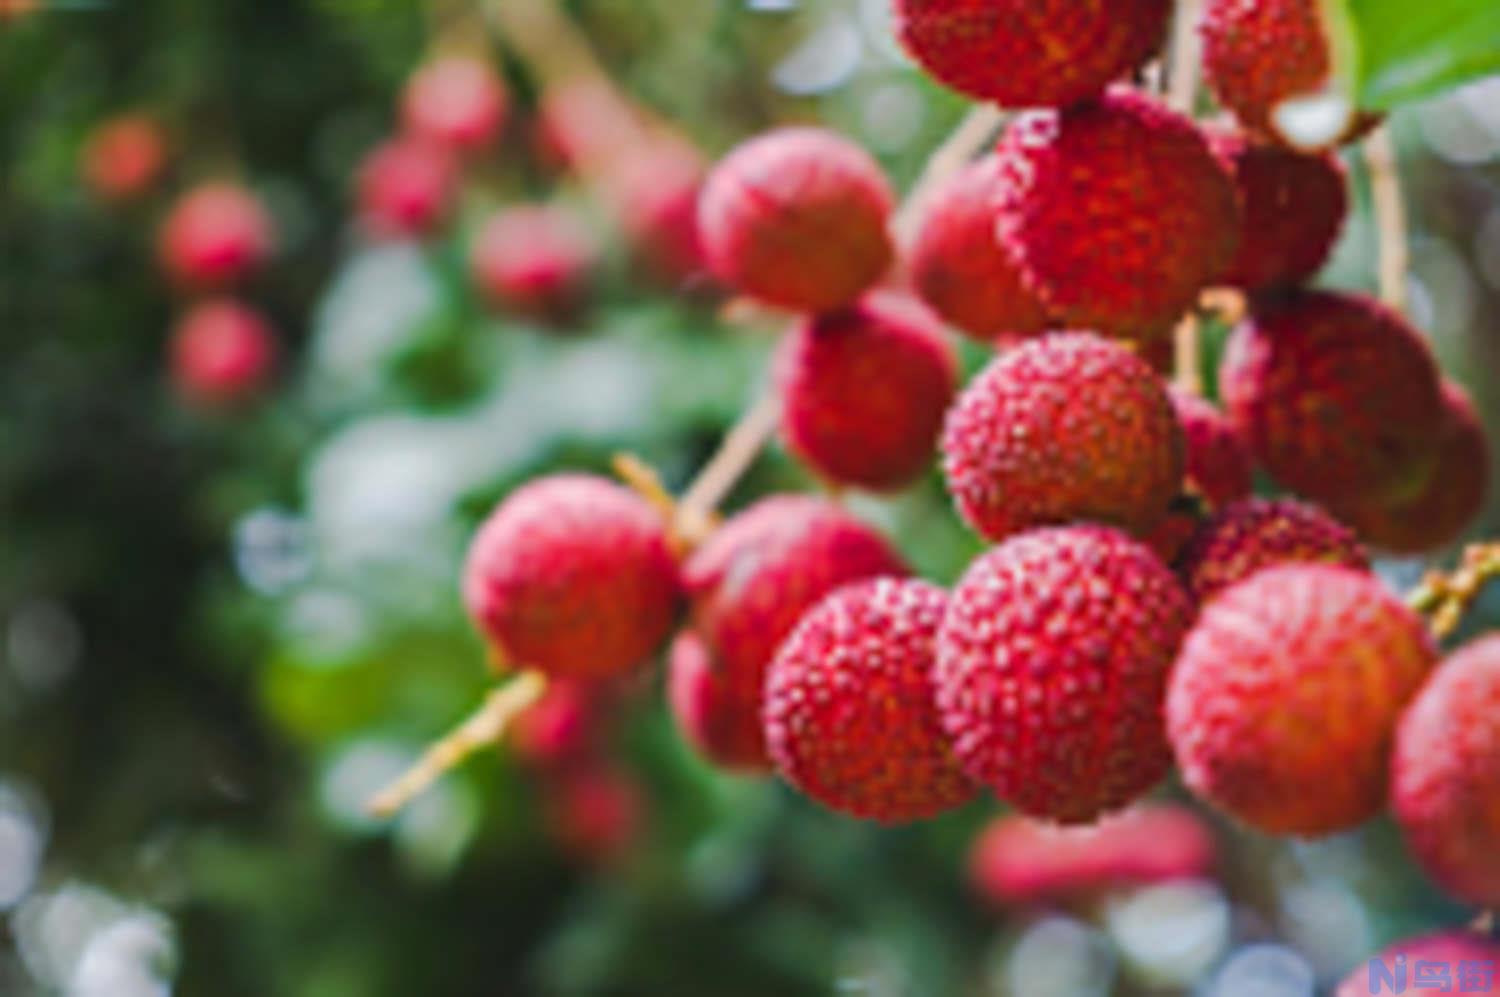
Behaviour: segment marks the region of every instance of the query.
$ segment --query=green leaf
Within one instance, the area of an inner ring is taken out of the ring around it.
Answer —
[[[1500,71],[1500,3],[1487,0],[1321,0],[1332,32],[1337,76],[1350,86],[1361,108],[1385,110],[1437,94],[1469,81]]]

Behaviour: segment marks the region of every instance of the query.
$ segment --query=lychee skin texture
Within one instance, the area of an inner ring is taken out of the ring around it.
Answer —
[[[121,201],[144,195],[160,178],[167,164],[167,141],[160,124],[152,118],[142,114],[125,114],[110,119],[93,130],[84,148],[81,166],[83,179],[94,193],[107,200]]]
[[[563,322],[578,315],[586,302],[598,253],[593,237],[574,216],[557,207],[529,205],[502,209],[485,222],[472,244],[470,262],[472,277],[483,297],[492,305],[541,320]]]
[[[494,144],[505,122],[509,103],[507,92],[491,68],[481,60],[445,56],[418,69],[407,82],[402,104],[405,125],[412,134],[456,152],[469,154],[481,152]]]
[[[1326,563],[1368,572],[1369,560],[1353,531],[1316,506],[1293,499],[1268,499],[1252,498],[1229,505],[1196,532],[1180,556],[1180,574],[1194,598],[1201,601],[1267,567],[1292,563]]]
[[[1182,431],[1163,383],[1146,364],[1123,346],[1087,333],[1057,333],[1024,344],[996,358],[971,383],[948,413],[942,444],[948,486],[963,517],[974,529],[995,542],[1034,526],[1091,518],[1144,534],[1163,518],[1183,481],[1184,451]]]
[[[171,345],[171,375],[177,390],[189,401],[210,406],[227,406],[245,402],[261,394],[273,374],[278,354],[275,336],[266,320],[256,311],[238,302],[227,299],[217,299],[198,304],[182,318],[173,334]]]
[[[945,412],[956,391],[958,360],[939,322],[923,305],[895,294],[876,292],[846,309],[804,318],[783,342],[776,361],[782,404],[782,429],[789,448],[821,475],[834,482],[880,491],[902,488],[932,466]]]
[[[1435,663],[1436,651],[1422,619],[1368,573],[1330,565],[1296,564],[1266,569],[1218,594],[1205,605],[1172,671],[1166,710],[1168,730],[1185,782],[1195,793],[1242,822],[1271,834],[1318,836],[1347,830],[1378,814],[1386,801],[1389,754],[1397,721]]]
[[[1055,112],[1037,112],[1018,119],[1004,134],[997,151],[1007,179],[999,187],[997,220],[1001,241],[1015,253],[1028,280],[1048,311],[1066,327],[1094,330],[1119,337],[1150,339],[1175,323],[1208,284],[1218,278],[1233,258],[1240,238],[1241,210],[1234,184],[1195,123],[1152,98],[1119,86],[1098,100]]]
[[[533,481],[508,496],[481,526],[470,547],[462,582],[467,612],[506,664],[538,670],[552,677],[604,678],[625,673],[644,661],[666,637],[675,618],[679,593],[678,574],[659,515],[634,493],[601,478],[577,474],[558,474]]]
[[[1250,495],[1253,484],[1253,464],[1249,452],[1230,421],[1217,407],[1200,396],[1172,386],[1169,393],[1183,431],[1185,442],[1186,482],[1188,490],[1204,499],[1214,509]]]
[[[361,221],[373,236],[384,238],[419,237],[431,233],[446,220],[456,191],[457,173],[449,155],[433,144],[410,139],[395,139],[378,146],[364,160],[357,177],[357,197]]]
[[[1323,291],[1301,291],[1276,300],[1262,301],[1230,337],[1220,369],[1220,392],[1226,412],[1259,461],[1284,487],[1331,505],[1352,497],[1391,496],[1421,484],[1433,463],[1433,443],[1441,434],[1444,416],[1437,367],[1423,338],[1403,318],[1368,297]]]
[[[1160,714],[1168,670],[1191,620],[1190,602],[1177,580],[1146,546],[1109,527],[1077,526],[1032,531],[1009,540],[975,560],[953,591],[938,635],[935,680],[939,712],[965,773],[1026,814],[1063,823],[1086,823],[1135,800],[1165,776],[1171,761]]]
[[[1446,412],[1445,427],[1435,444],[1436,462],[1425,484],[1412,497],[1388,501],[1355,499],[1338,507],[1341,515],[1372,545],[1397,554],[1418,554],[1441,548],[1455,541],[1482,511],[1489,489],[1491,474],[1490,450],[1484,426],[1466,392],[1454,382],[1444,382],[1443,395]]]
[[[923,581],[887,578],[850,585],[831,594],[806,613],[781,646],[768,671],[763,715],[769,752],[782,776],[809,796],[832,809],[863,819],[896,824],[928,818],[959,806],[974,796],[977,788],[961,773],[937,714],[930,680],[935,658],[935,636],[948,602],[942,589]]]
[[[906,50],[939,81],[971,97],[1015,108],[1070,105],[1095,95],[1107,85],[1143,65],[1162,43],[1170,7],[1166,0],[1084,0],[895,0],[895,28]]]
[[[1393,944],[1374,957],[1388,972],[1395,973],[1398,958],[1404,957],[1408,970],[1409,992],[1419,994],[1425,989],[1451,994],[1455,997],[1479,997],[1495,993],[1495,967],[1500,965],[1500,943],[1475,931],[1451,931],[1407,939]],[[1373,991],[1369,960],[1361,962],[1339,986],[1332,997],[1368,997]],[[1434,987],[1424,987],[1415,975],[1417,965],[1424,962],[1435,964],[1439,969],[1438,981],[1446,977],[1450,984],[1448,989],[1439,991],[1431,978],[1426,981]],[[1380,993],[1391,993],[1384,978],[1377,975]],[[1464,972],[1472,965],[1473,972]]]
[[[210,289],[226,287],[243,279],[263,264],[271,253],[274,237],[272,222],[258,199],[246,189],[226,183],[208,183],[195,188],[182,196],[170,210],[160,232],[159,253],[163,268],[176,283],[190,289]]]
[[[1303,154],[1278,147],[1254,143],[1241,133],[1219,130],[1209,132],[1211,146],[1228,167],[1240,195],[1243,208],[1243,228],[1239,249],[1221,281],[1251,293],[1302,283],[1312,278],[1325,264],[1348,214],[1347,175],[1339,159],[1333,153]]]
[[[700,197],[698,220],[706,258],[713,272],[725,286],[788,310],[823,311],[845,306],[880,279],[892,263],[894,250],[886,225],[894,201],[891,189],[878,164],[863,149],[831,131],[802,127],[780,129],[748,141],[729,153],[711,173]]]
[[[1448,658],[1418,695],[1400,723],[1392,762],[1391,807],[1418,862],[1445,890],[1467,902],[1490,909],[1500,904],[1500,793],[1500,636],[1491,634],[1465,646]]]
[[[922,224],[909,250],[907,264],[912,284],[924,300],[944,319],[968,335],[983,340],[1040,333],[1050,326],[1046,311],[1037,295],[1026,283],[1014,253],[999,237],[995,207],[1004,178],[998,158],[991,154],[967,166],[936,191],[926,207]]]
[[[688,743],[701,755],[719,767],[744,774],[760,773],[771,769],[760,726],[745,719],[744,712],[754,707],[730,695],[728,679],[696,631],[689,629],[678,634],[670,648],[668,658],[667,701],[677,726]]]
[[[761,720],[766,669],[778,646],[805,612],[827,594],[847,583],[882,576],[905,576],[908,572],[900,557],[878,532],[832,503],[808,496],[782,495],[765,498],[727,521],[687,560],[682,572],[696,627],[708,651],[723,698],[723,742],[732,745],[740,767],[768,766]]]

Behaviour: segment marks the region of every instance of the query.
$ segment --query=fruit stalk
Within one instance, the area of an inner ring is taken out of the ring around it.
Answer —
[[[969,111],[954,130],[930,155],[918,178],[897,210],[892,224],[898,245],[907,245],[914,235],[932,193],[971,161],[1001,129],[1006,119],[1005,111],[992,104],[978,104]]]
[[[1418,612],[1429,617],[1433,634],[1440,639],[1450,636],[1458,627],[1466,611],[1478,597],[1487,583],[1500,576],[1500,541],[1471,545],[1464,552],[1458,568],[1451,573],[1431,572],[1408,597],[1408,604]]]
[[[1408,300],[1406,276],[1409,264],[1406,209],[1401,190],[1395,149],[1389,125],[1385,124],[1374,130],[1362,144],[1362,151],[1369,177],[1373,212],[1377,226],[1378,244],[1378,272],[1380,296],[1387,306],[1404,313]]]

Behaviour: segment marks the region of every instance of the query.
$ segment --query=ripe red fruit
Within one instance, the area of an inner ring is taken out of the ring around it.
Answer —
[[[456,189],[457,175],[450,157],[435,145],[407,138],[398,138],[386,142],[372,150],[360,167],[356,184],[361,221],[377,237],[405,237],[425,235],[437,228],[447,217]]]
[[[1424,340],[1403,318],[1368,297],[1321,291],[1300,291],[1278,300],[1261,302],[1231,336],[1220,369],[1220,391],[1228,414],[1258,460],[1281,484],[1306,496],[1335,505],[1343,498],[1405,494],[1429,472],[1444,420],[1437,367]]]
[[[697,150],[683,141],[657,141],[618,157],[604,180],[606,197],[637,263],[649,278],[669,287],[678,287],[703,277],[706,267],[698,225],[698,203],[707,168]]]
[[[768,767],[761,722],[765,670],[777,648],[805,611],[838,586],[883,575],[905,575],[908,569],[881,534],[832,503],[808,496],[782,495],[764,499],[727,521],[686,562],[683,573],[698,633],[702,636],[722,698],[717,714],[723,726],[713,742],[734,749],[727,755],[711,755],[715,761],[739,768]]]
[[[968,387],[948,414],[942,445],[949,488],[965,520],[980,533],[995,541],[1032,526],[1086,519],[1100,520],[1146,533],[1161,520],[1183,481],[1183,434],[1162,381],[1141,359],[1119,344],[1086,333],[1059,333],[1026,343],[996,358]]]
[[[1124,887],[1199,878],[1209,875],[1216,861],[1216,842],[1205,821],[1184,805],[1145,803],[1086,827],[1057,827],[1012,814],[993,819],[971,846],[968,863],[970,883],[981,897],[999,907],[1085,897]]]
[[[748,772],[763,770],[770,766],[765,750],[760,726],[751,722],[745,715],[755,704],[741,702],[731,695],[728,678],[716,664],[702,638],[690,628],[678,634],[669,651],[667,693],[669,707],[683,736],[695,750],[721,767]]]
[[[566,770],[557,781],[548,787],[548,813],[554,838],[567,852],[580,861],[595,864],[605,864],[619,859],[639,837],[646,816],[647,802],[636,779],[624,770],[596,762],[590,765]]]
[[[1455,896],[1484,908],[1500,906],[1500,785],[1500,636],[1491,634],[1460,649],[1445,662],[1418,695],[1400,723],[1392,763],[1391,799],[1393,811],[1418,862],[1441,886]]]
[[[805,318],[782,343],[777,364],[782,404],[782,431],[791,450],[827,479],[840,483],[877,490],[897,489],[911,482],[932,464],[945,413],[956,389],[958,360],[940,324],[922,304],[894,294],[876,292],[848,308]]]
[[[1172,673],[1166,708],[1168,731],[1186,783],[1194,792],[1245,823],[1269,833],[1317,836],[1349,829],[1376,815],[1385,803],[1389,752],[1397,719],[1434,664],[1437,655],[1422,619],[1368,573],[1324,564],[1297,564],[1268,568],[1218,594],[1205,605]]]
[[[463,595],[471,618],[507,664],[539,670],[553,677],[604,678],[626,672],[645,660],[665,638],[675,618],[679,590],[677,573],[660,516],[637,495],[604,479],[578,474],[561,474],[538,479],[515,491],[497,506],[473,538],[464,572]]]
[[[769,751],[783,777],[821,804],[859,818],[893,824],[927,818],[957,807],[974,796],[977,788],[961,773],[938,716],[930,683],[935,654],[934,639],[948,601],[942,589],[923,581],[885,578],[851,585],[832,593],[807,612],[782,644],[767,673],[764,720]]]
[[[1065,106],[1084,100],[1143,65],[1162,44],[1170,7],[1168,0],[1126,0],[1109,3],[1053,0],[895,0],[896,31],[908,52],[939,81],[972,97],[1010,107]]]
[[[580,313],[587,298],[598,251],[592,236],[573,215],[555,206],[528,205],[503,209],[491,216],[478,233],[472,245],[470,263],[473,280],[482,294],[492,305],[545,321],[564,322]]]
[[[1313,277],[1325,263],[1348,213],[1347,175],[1339,159],[1332,153],[1302,154],[1274,146],[1255,144],[1242,133],[1220,130],[1209,132],[1210,144],[1230,170],[1243,205],[1243,227],[1239,250],[1221,280],[1226,284],[1253,292],[1301,283]]]
[[[160,178],[167,163],[167,141],[161,125],[154,119],[144,114],[123,114],[103,122],[91,132],[83,151],[81,166],[83,178],[94,193],[108,200],[125,200],[145,194]]]
[[[1183,430],[1185,443],[1186,485],[1188,491],[1204,499],[1210,507],[1216,508],[1249,495],[1253,484],[1253,469],[1250,454],[1229,419],[1212,403],[1195,394],[1174,387],[1169,390],[1173,406]]]
[[[969,165],[937,190],[926,206],[923,221],[909,252],[908,266],[913,285],[925,301],[947,321],[973,337],[986,340],[1039,333],[1049,327],[1048,316],[1036,293],[1027,286],[1014,251],[998,237],[996,206],[1005,177],[997,156],[989,155]]]
[[[182,196],[170,210],[160,232],[159,255],[165,270],[177,283],[190,288],[218,288],[237,282],[262,265],[271,253],[274,237],[271,220],[256,197],[241,187],[226,183],[207,183],[194,188]]]
[[[594,747],[598,730],[601,693],[596,684],[574,680],[560,679],[549,682],[542,697],[513,719],[508,731],[511,746],[518,757],[532,765],[545,770],[556,770],[587,757]]]
[[[1252,498],[1227,506],[1197,531],[1181,554],[1179,572],[1193,597],[1201,601],[1267,567],[1290,563],[1327,563],[1358,570],[1369,570],[1369,561],[1354,532],[1316,506],[1290,499],[1271,500]]]
[[[1484,426],[1466,392],[1454,382],[1444,382],[1443,397],[1446,416],[1443,429],[1433,444],[1437,459],[1424,485],[1408,498],[1387,501],[1355,499],[1341,505],[1339,512],[1370,544],[1395,553],[1416,554],[1440,548],[1456,540],[1482,510],[1490,482],[1490,454]]]
[[[1232,181],[1196,124],[1150,97],[1119,86],[1097,100],[1060,111],[1029,114],[1014,122],[1000,142],[999,157],[1006,175],[997,204],[1001,240],[1012,250],[1047,310],[1067,326],[1144,340],[1159,336],[1195,303],[1202,289],[1221,275],[1237,251],[1241,222],[1239,200]]]
[[[752,139],[731,152],[710,174],[699,203],[699,228],[709,266],[727,287],[791,310],[824,311],[848,304],[882,277],[894,259],[886,222],[894,204],[891,189],[878,164],[864,150],[836,133],[814,128],[784,128]]]
[[[443,57],[420,67],[408,80],[402,101],[402,109],[405,125],[415,135],[459,153],[479,153],[493,145],[503,126],[508,109],[508,96],[502,84],[491,68],[481,60],[459,57]]]
[[[935,677],[939,710],[965,773],[1026,814],[1065,823],[1087,823],[1138,798],[1165,775],[1171,762],[1160,713],[1167,673],[1192,616],[1189,599],[1174,576],[1146,546],[1113,529],[1096,525],[1035,530],[1009,540],[975,560],[953,591],[938,637]]]
[[[275,337],[268,324],[258,312],[241,303],[226,299],[217,299],[197,304],[180,320],[173,334],[171,345],[171,375],[176,388],[187,400],[208,405],[230,405],[247,401],[259,395],[266,386],[274,370],[278,351]]]
[[[1492,994],[1495,988],[1496,967],[1500,965],[1500,942],[1473,931],[1451,931],[1398,941],[1351,972],[1338,987],[1332,997],[1366,997],[1378,993],[1420,993],[1424,989],[1451,994],[1455,997],[1480,997]],[[1437,978],[1430,975],[1424,980],[1417,975],[1417,967],[1425,962],[1437,969]],[[1405,982],[1391,985],[1398,973]]]

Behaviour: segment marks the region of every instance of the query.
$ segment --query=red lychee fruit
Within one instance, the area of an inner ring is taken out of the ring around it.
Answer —
[[[933,464],[937,440],[956,387],[959,361],[938,320],[920,303],[893,293],[874,292],[848,308],[807,317],[783,341],[776,360],[782,405],[782,430],[789,448],[821,475],[834,482],[876,490],[892,490],[908,484]]]
[[[169,212],[160,232],[159,253],[163,267],[175,282],[187,288],[207,289],[224,287],[243,279],[263,264],[271,253],[274,240],[272,222],[259,200],[245,188],[227,183],[207,183],[194,188],[179,198]]]
[[[1193,597],[1201,601],[1267,567],[1291,563],[1326,563],[1364,571],[1369,569],[1369,560],[1353,531],[1316,506],[1292,499],[1270,499],[1250,498],[1225,507],[1193,535],[1180,556],[1179,571]]]
[[[831,594],[808,611],[780,647],[768,671],[763,712],[768,749],[781,775],[804,793],[832,809],[863,819],[899,823],[933,817],[973,798],[977,789],[960,771],[937,712],[931,681],[935,658],[935,636],[948,602],[943,590],[924,581],[886,578],[848,585]]]
[[[1372,545],[1394,553],[1417,554],[1440,548],[1456,540],[1482,510],[1489,489],[1491,456],[1484,427],[1465,390],[1451,381],[1442,386],[1446,416],[1443,429],[1432,445],[1437,459],[1424,485],[1408,498],[1387,501],[1354,499],[1338,506],[1340,514]]]
[[[1011,814],[993,819],[970,847],[968,863],[970,884],[981,897],[998,908],[1090,897],[1105,891],[1134,886],[1201,878],[1210,874],[1216,862],[1216,841],[1206,822],[1187,806],[1144,803],[1087,827],[1059,827]]]
[[[888,182],[874,158],[849,140],[826,130],[801,127],[776,130],[743,143],[716,166],[705,184],[699,204],[699,229],[708,263],[718,279],[729,288],[790,310],[825,311],[848,304],[882,277],[891,264],[894,252],[886,224],[894,201]]]
[[[1265,569],[1214,596],[1203,608],[1172,673],[1166,710],[1169,734],[1186,783],[1198,795],[1243,822],[1268,833],[1317,836],[1349,829],[1376,815],[1385,804],[1389,754],[1397,720],[1436,662],[1436,651],[1422,619],[1368,573],[1326,564],[1291,564]]]
[[[1186,485],[1188,491],[1203,498],[1212,509],[1249,496],[1253,485],[1253,465],[1248,449],[1227,417],[1215,405],[1198,395],[1175,387],[1169,389],[1173,406],[1183,430],[1185,445]]]
[[[514,718],[508,730],[510,744],[518,757],[534,767],[545,770],[556,770],[586,758],[595,747],[600,721],[600,705],[603,694],[597,683],[563,679],[549,681],[542,697]]]
[[[627,672],[645,660],[665,638],[675,618],[679,593],[678,576],[661,518],[643,499],[605,479],[579,474],[558,474],[536,480],[515,491],[497,506],[473,538],[464,571],[463,595],[470,616],[504,662],[518,668],[537,669],[553,677],[605,678]]]
[[[508,96],[501,82],[489,65],[477,59],[461,57],[443,57],[423,65],[408,80],[402,100],[402,112],[405,125],[412,134],[456,152],[467,154],[479,153],[492,146],[501,132],[508,110]]]
[[[626,771],[597,761],[592,764],[567,770],[547,788],[548,815],[555,840],[569,854],[579,861],[595,865],[606,865],[620,859],[639,838],[647,813],[647,801],[637,780]]]
[[[1451,931],[1407,939],[1394,943],[1350,973],[1334,993],[1333,997],[1368,997],[1372,994],[1408,992],[1418,994],[1425,990],[1450,994],[1456,997],[1485,997],[1494,993],[1497,971],[1500,966],[1500,942],[1474,931]],[[1418,975],[1418,966],[1423,964],[1432,967],[1425,979]]]
[[[1240,195],[1243,209],[1242,236],[1238,252],[1220,281],[1251,293],[1300,283],[1311,279],[1325,264],[1348,213],[1347,176],[1339,159],[1333,153],[1303,154],[1275,146],[1258,145],[1239,132],[1216,130],[1208,132],[1212,147],[1228,167]]]
[[[977,559],[954,589],[938,636],[935,678],[939,711],[965,773],[1026,814],[1063,823],[1088,823],[1137,799],[1165,775],[1171,762],[1160,712],[1168,670],[1191,619],[1190,600],[1168,568],[1144,545],[1111,528],[1087,525],[1035,530],[1010,539]]]
[[[942,442],[948,486],[965,520],[982,535],[997,541],[1032,526],[1083,519],[1099,520],[1146,533],[1162,519],[1183,481],[1184,454],[1182,431],[1162,380],[1128,348],[1088,333],[1057,333],[1024,344],[996,358],[971,383],[949,412]]]
[[[1176,568],[1188,543],[1207,520],[1203,499],[1185,492],[1172,502],[1165,517],[1150,531],[1138,537],[1167,565]]]
[[[616,158],[604,181],[605,196],[635,259],[648,278],[667,287],[681,287],[704,279],[707,270],[698,225],[698,203],[707,168],[699,152],[685,141],[656,141]]]
[[[939,188],[925,207],[923,222],[910,247],[907,264],[912,282],[919,294],[945,320],[967,334],[983,340],[1040,333],[1049,326],[1047,313],[1034,291],[1025,282],[1014,252],[999,238],[996,206],[1004,176],[997,156],[990,155],[972,163]]]
[[[723,755],[710,755],[716,762],[740,769],[768,768],[761,721],[765,672],[774,652],[805,611],[830,592],[847,583],[880,576],[908,574],[900,557],[877,531],[830,502],[808,496],[782,495],[764,499],[727,521],[685,563],[683,573],[695,624],[709,656],[713,694],[723,696],[714,712],[719,725],[712,742],[732,750]]]
[[[895,0],[895,29],[906,50],[939,81],[974,98],[1010,107],[1067,106],[1094,96],[1108,84],[1127,75],[1145,63],[1162,44],[1170,8],[1168,0],[1125,0],[1111,3],[1071,0]]]
[[[1424,339],[1403,318],[1374,300],[1363,296],[1323,291],[1300,291],[1286,297],[1260,302],[1230,337],[1219,372],[1220,392],[1227,413],[1257,459],[1281,484],[1308,497],[1337,506],[1341,499],[1400,496],[1421,485],[1431,468],[1444,417],[1438,370]]]
[[[1500,768],[1500,635],[1492,634],[1470,643],[1450,656],[1420,692],[1399,724],[1392,764],[1391,799],[1394,814],[1417,861],[1447,892],[1486,909],[1500,906]]]
[[[434,144],[407,138],[398,138],[386,142],[372,150],[361,165],[357,180],[357,195],[361,220],[372,235],[385,238],[418,237],[432,232],[446,219],[456,192],[457,174],[450,156]]]
[[[122,114],[100,124],[90,134],[83,151],[81,170],[84,181],[95,194],[107,200],[121,201],[140,196],[150,190],[161,177],[167,162],[167,141],[163,128],[157,120],[145,114]]]
[[[713,659],[703,640],[694,630],[688,629],[678,634],[669,649],[667,691],[668,705],[685,740],[699,753],[721,767],[744,772],[755,772],[770,768],[760,728],[745,718],[745,711],[753,709],[755,704],[742,702],[731,694],[728,677]]]
[[[1048,311],[1066,326],[1143,340],[1163,334],[1195,303],[1202,289],[1220,276],[1237,252],[1241,223],[1239,199],[1230,176],[1196,124],[1150,97],[1121,86],[1095,101],[1056,112],[1038,112],[1018,118],[1001,140],[998,153],[1006,179],[998,186],[997,221],[1001,241],[1016,254],[1028,281]]]
[[[549,322],[565,322],[577,316],[586,302],[599,251],[593,237],[575,216],[558,207],[538,205],[508,207],[494,214],[481,228],[472,245],[470,263],[473,279],[480,292],[493,306]]]
[[[255,310],[237,301],[218,299],[196,304],[178,323],[171,340],[171,375],[175,386],[182,396],[192,402],[213,406],[243,403],[260,395],[273,374],[278,352],[275,336],[266,320]]]

